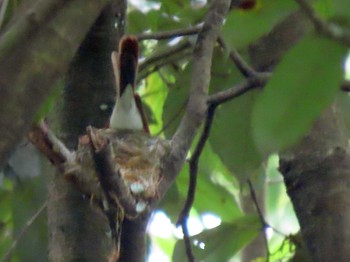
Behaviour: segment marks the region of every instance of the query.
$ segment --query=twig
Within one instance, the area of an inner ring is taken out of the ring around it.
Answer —
[[[236,49],[231,47],[229,51],[230,51],[229,55],[231,59],[242,74],[244,76],[248,78],[248,77],[252,77],[256,75],[257,73],[253,68],[248,65],[240,55]],[[226,44],[224,40],[220,35],[218,38],[218,42],[221,47],[225,50],[227,50],[227,48]]]
[[[191,45],[189,41],[182,41],[176,45],[168,47],[167,49],[161,52],[157,53],[146,59],[139,65],[139,71],[141,71],[145,69],[145,68],[157,63],[165,58],[172,56],[181,52],[191,47]]]
[[[20,241],[26,233],[27,231],[33,224],[43,211],[46,209],[47,205],[47,201],[46,200],[43,204],[37,211],[27,222],[17,237],[12,243],[10,247],[6,252],[2,259],[2,262],[5,262],[10,261],[13,251],[15,250],[18,245]]]
[[[186,50],[178,54],[167,57],[163,57],[165,58],[156,62],[152,66],[152,64],[148,66],[138,73],[137,82],[145,78],[151,74],[158,71],[161,68],[167,65],[169,65],[179,61],[184,58],[188,57],[188,56],[192,55],[192,50]]]
[[[196,26],[189,28],[185,28],[168,31],[152,33],[148,33],[140,34],[135,37],[137,37],[139,41],[148,40],[152,39],[153,40],[162,40],[171,38],[198,34],[201,29],[202,29],[202,25],[196,25]]]
[[[326,36],[350,47],[350,33],[344,28],[336,24],[332,23],[328,23],[320,18],[316,13],[314,9],[304,0],[295,0],[299,5],[304,12],[311,21],[317,31]]]
[[[217,39],[220,28],[229,9],[230,0],[214,0],[204,20],[203,28],[198,35],[193,54],[193,59],[191,85],[189,100],[187,105],[185,114],[180,124],[171,141],[172,147],[168,157],[164,162],[165,168],[168,170],[167,175],[162,181],[160,196],[163,195],[179,173],[180,169],[184,162],[188,151],[198,129],[204,120],[207,108],[208,89],[210,80],[210,70],[212,63],[212,57],[214,45]]]
[[[197,181],[198,171],[198,164],[200,156],[203,150],[210,133],[211,126],[214,118],[215,110],[218,107],[215,105],[210,105],[208,109],[207,115],[204,128],[200,138],[198,142],[194,152],[189,162],[189,173],[190,177],[188,189],[187,198],[184,206],[178,218],[177,225],[181,225],[184,235],[184,239],[186,247],[186,252],[190,262],[193,257],[191,249],[191,244],[189,240],[188,232],[187,227],[187,221],[190,211],[195,199],[195,193]]]
[[[266,261],[269,262],[270,253],[269,248],[268,241],[265,230],[269,227],[269,225],[266,221],[262,212],[262,211],[259,206],[255,192],[252,184],[249,178],[247,181],[247,183],[249,187],[251,198],[255,206],[261,223],[263,228],[263,233],[264,239],[267,255]]]
[[[187,219],[186,219],[182,221],[181,222],[181,226],[183,234],[183,238],[184,240],[186,253],[188,260],[188,262],[194,262],[195,260],[195,258],[192,251],[191,245],[191,241],[190,239],[188,230],[187,225]]]
[[[214,94],[210,96],[209,96],[208,100],[207,100],[209,104],[221,104],[226,102],[234,98],[236,98],[255,88],[262,87],[266,84],[270,77],[270,73],[259,73],[256,77],[251,77],[240,83],[231,88]]]

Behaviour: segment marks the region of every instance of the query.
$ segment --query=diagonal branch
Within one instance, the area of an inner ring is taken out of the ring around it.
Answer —
[[[210,70],[212,62],[213,48],[218,36],[218,33],[229,8],[230,0],[217,0],[212,2],[212,5],[205,18],[202,30],[199,32],[193,55],[192,77],[190,95],[185,114],[178,129],[173,137],[171,141],[172,145],[171,150],[168,156],[164,161],[165,170],[168,170],[167,175],[161,182],[160,191],[160,195],[163,195],[174,180],[178,174],[185,160],[187,153],[197,131],[204,119],[207,108],[207,97],[210,78]]]
[[[142,62],[140,63],[139,68],[138,67],[140,73],[148,67],[154,65],[155,65],[165,59],[165,58],[173,56],[181,52],[182,52],[191,47],[191,45],[189,41],[183,41],[174,46],[172,46],[161,52],[155,54],[149,57]]]
[[[202,28],[202,25],[198,25],[193,27],[187,28],[178,29],[174,30],[161,32],[140,34],[135,37],[137,37],[139,41],[148,40],[164,40],[177,37],[192,35],[198,34]]]
[[[216,105],[224,103],[240,96],[251,90],[259,87],[263,87],[267,82],[271,76],[271,74],[267,73],[258,73],[256,77],[251,77],[236,85],[231,88],[222,91],[211,95],[208,99],[208,103]]]
[[[333,23],[328,23],[320,18],[316,13],[314,9],[309,5],[306,0],[295,0],[299,5],[303,11],[311,21],[318,32],[347,46],[350,47],[350,32],[338,25]]]
[[[236,49],[232,48],[231,49],[229,55],[231,59],[242,74],[243,76],[248,77],[256,76],[257,72],[245,62]],[[219,45],[225,50],[227,50],[227,47],[225,42],[223,38],[219,36],[218,41]]]

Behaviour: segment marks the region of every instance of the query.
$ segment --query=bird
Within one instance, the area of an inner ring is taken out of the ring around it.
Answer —
[[[115,130],[122,129],[126,130],[143,131],[149,135],[149,131],[148,122],[143,108],[140,96],[135,92],[137,69],[138,71],[138,65],[139,47],[137,37],[130,35],[128,35],[121,38],[119,45],[118,51],[113,51],[111,55],[112,66],[115,78],[116,94],[116,100],[109,123],[109,128]]]

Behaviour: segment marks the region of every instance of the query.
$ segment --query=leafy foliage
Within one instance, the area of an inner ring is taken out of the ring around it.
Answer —
[[[345,54],[345,48],[329,40],[318,37],[310,36],[299,42],[283,59],[274,72],[273,76],[258,99],[254,108],[252,120],[255,140],[259,148],[265,155],[274,152],[278,152],[295,143],[308,131],[314,121],[320,114],[333,100],[343,78],[343,71],[341,64]]]
[[[298,227],[293,209],[285,191],[281,176],[278,171],[278,157],[270,153],[278,152],[294,144],[305,135],[317,117],[334,99],[343,76],[342,63],[345,53],[345,49],[332,41],[310,34],[290,50],[273,72],[273,76],[263,90],[255,90],[219,106],[216,111],[209,140],[200,158],[196,196],[192,211],[199,224],[204,215],[209,213],[219,218],[221,224],[215,228],[204,229],[201,233],[191,236],[196,258],[201,261],[227,261],[233,257],[239,257],[240,252],[263,231],[258,216],[244,213],[240,199],[242,183],[256,174],[266,187],[264,201],[266,206],[266,220],[273,226],[287,235],[279,234],[272,230],[271,236],[268,240],[270,249],[277,252],[271,255],[271,261],[279,261],[293,256],[295,244],[288,234],[297,232]],[[249,45],[268,32],[281,20],[296,10],[295,1],[259,0],[253,10],[234,10],[229,13],[221,33],[229,50],[222,50],[219,46],[215,47],[211,72],[210,94],[226,90],[241,82],[243,78],[228,55],[231,48],[238,49],[240,53],[245,54]],[[152,70],[141,80],[139,90],[144,102],[150,109],[152,134],[171,138],[179,124],[187,103],[192,75],[192,60],[183,56],[168,62],[165,56],[156,69],[154,64],[148,65]],[[191,27],[200,23],[208,9],[208,5],[201,6],[199,1],[175,0],[177,1],[148,1],[143,5],[139,4],[130,8],[128,15],[127,33],[135,34]],[[15,194],[12,182],[5,177],[0,189],[0,258],[5,254],[15,237],[34,211],[44,194],[42,177],[37,177],[29,183],[23,183],[19,188],[22,194]],[[166,213],[174,224],[187,196],[189,166],[185,164],[175,183],[164,198],[159,208]],[[318,14],[325,18],[347,23],[349,19],[350,2],[346,0],[317,0],[314,6]],[[152,244],[160,248],[172,261],[186,261],[184,242],[173,235],[169,239],[151,235]],[[147,40],[142,43],[143,53],[149,56],[172,46],[182,39],[178,38],[159,41]],[[6,24],[18,4],[18,0],[4,1],[0,15],[0,27]],[[45,228],[40,224],[37,234],[30,239],[32,245],[21,245],[26,252],[31,252],[34,244],[38,243],[38,250],[45,248],[42,233]],[[44,117],[59,98],[60,89],[56,90],[42,106],[37,115],[37,119]],[[338,93],[337,101],[350,128],[349,96]],[[17,250],[13,256],[20,258],[24,250]],[[196,36],[187,36],[188,42],[193,42]],[[195,142],[189,153],[189,158],[194,149]]]

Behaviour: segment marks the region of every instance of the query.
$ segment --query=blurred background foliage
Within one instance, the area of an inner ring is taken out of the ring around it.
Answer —
[[[262,95],[260,90],[255,90],[222,105],[217,110],[209,140],[200,158],[198,182],[195,200],[188,223],[195,246],[195,256],[201,261],[239,261],[244,248],[262,232],[267,236],[269,255],[269,261],[290,261],[301,246],[298,223],[284,187],[283,179],[278,170],[278,157],[275,153],[299,140],[322,110],[337,96],[346,116],[350,115],[349,97],[336,91],[344,73],[340,63],[345,59],[346,50],[332,42],[311,34],[294,47],[277,67],[274,75]],[[0,257],[7,261],[47,261],[47,233],[45,211],[46,181],[40,156],[24,142],[16,151],[0,175]],[[142,55],[139,76],[139,91],[147,108],[152,134],[168,138],[174,133],[184,112],[191,81],[191,53],[196,36],[188,36],[158,41],[150,39],[141,42]],[[243,79],[228,55],[230,48],[235,48],[247,59],[247,46],[267,33],[282,19],[296,10],[297,6],[292,0],[259,0],[249,9],[237,8],[229,13],[221,32],[228,49],[215,48],[211,73],[210,94],[232,87]],[[129,2],[126,32],[130,34],[151,33],[191,27],[200,24],[211,2],[203,0],[142,1],[134,0]],[[187,261],[180,231],[175,225],[179,213],[186,198],[188,183],[188,164],[185,164],[177,180],[155,213],[149,226],[150,261]],[[320,16],[349,24],[350,14],[350,2],[346,0],[317,0],[312,3]],[[244,195],[251,199],[251,194],[246,182],[249,178],[253,185],[263,190],[259,197],[266,226],[257,214],[244,213],[241,200]],[[1,5],[0,28],[4,28],[19,4],[19,0],[4,0]],[[58,89],[47,101],[40,112],[41,117],[46,115],[59,96],[62,89]],[[322,75],[317,82],[309,78],[310,72]],[[169,55],[166,50],[178,48],[178,52]],[[258,257],[253,261],[266,261],[266,257]],[[323,61],[326,51],[327,61]],[[350,120],[348,116],[346,120],[350,126]],[[283,127],[289,132],[281,132]]]

